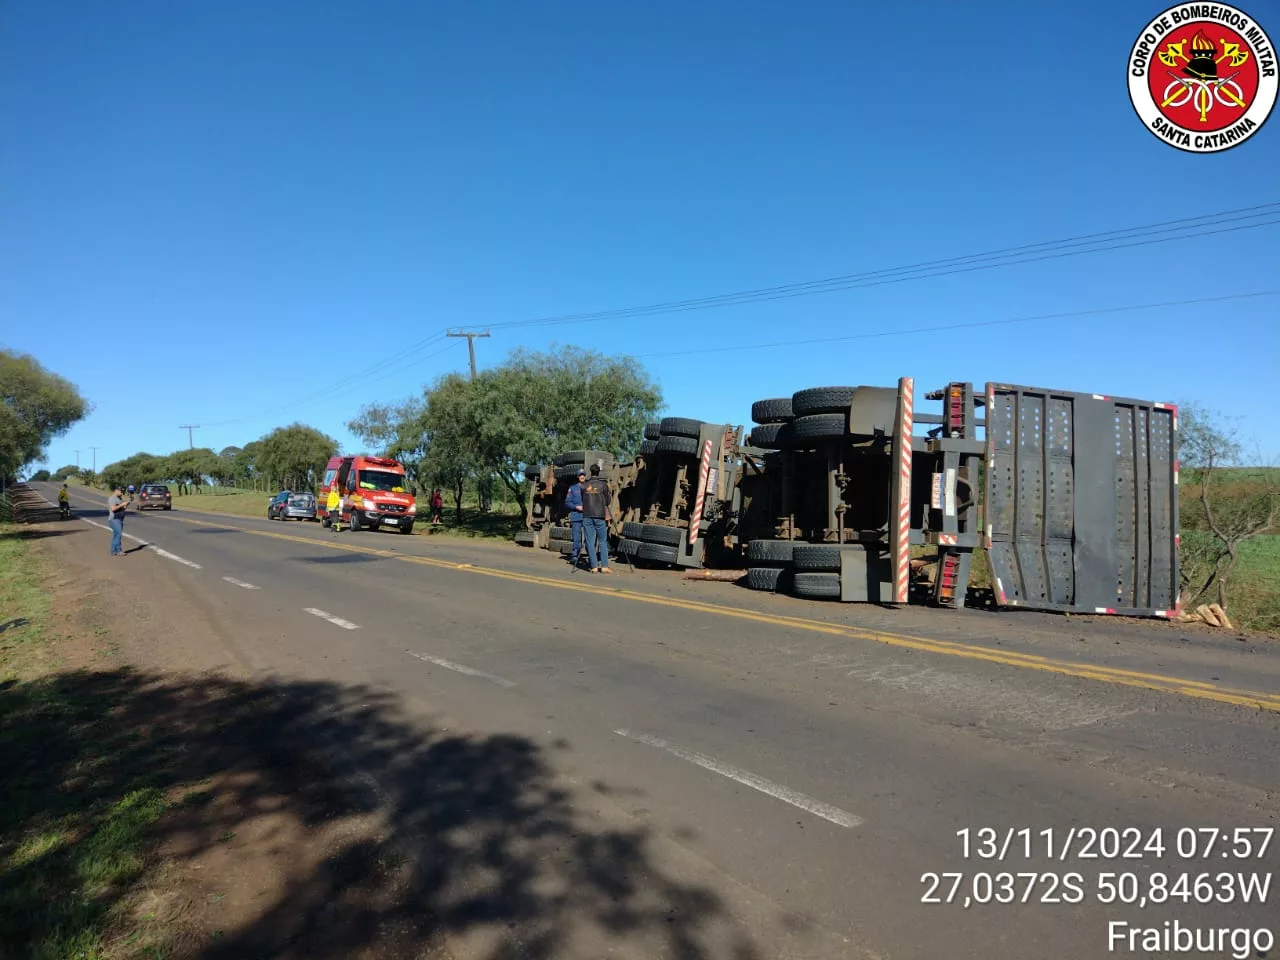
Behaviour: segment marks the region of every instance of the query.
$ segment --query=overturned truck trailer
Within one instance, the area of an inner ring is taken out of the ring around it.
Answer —
[[[1178,615],[1177,408],[1170,404],[994,383],[978,394],[967,383],[952,383],[923,399],[942,402],[941,414],[918,409],[913,379],[903,378],[896,387],[820,387],[756,404],[752,444],[771,448],[768,493],[773,516],[772,534],[747,546],[748,586],[807,597],[906,604],[920,560],[911,548],[934,548],[936,566],[928,594],[933,604],[958,609],[964,607],[974,552],[987,551],[997,605],[1030,609],[1170,617]]]
[[[732,564],[744,540],[744,526],[755,515],[751,509],[752,496],[763,477],[763,466],[758,458],[740,446],[741,427],[680,417],[668,417],[646,429],[646,441],[637,457],[638,469],[620,484],[621,504],[617,514],[621,520],[616,550],[623,558],[688,568]]]

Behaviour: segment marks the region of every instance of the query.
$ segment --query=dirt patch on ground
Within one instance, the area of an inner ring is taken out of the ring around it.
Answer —
[[[59,520],[38,501],[28,501],[19,535],[48,602],[41,623],[22,624],[3,638],[7,679],[0,687],[0,754],[12,792],[0,821],[0,956],[28,956],[38,943],[49,957],[442,957],[425,914],[409,910],[411,873],[375,803],[293,736],[291,728],[318,707],[306,691],[254,681],[201,613],[159,569],[142,578],[130,561],[109,559],[105,532]],[[85,902],[77,908],[52,903],[79,885]]]

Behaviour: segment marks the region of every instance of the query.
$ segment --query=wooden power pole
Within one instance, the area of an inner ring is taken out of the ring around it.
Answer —
[[[189,449],[193,449],[193,435],[192,431],[199,428],[199,425],[180,425],[178,429],[187,429],[189,436]]]
[[[470,372],[471,378],[474,382],[477,374],[474,345],[475,338],[486,338],[490,337],[489,331],[477,332],[458,330],[446,332],[448,337],[466,337],[468,344],[470,363]]]

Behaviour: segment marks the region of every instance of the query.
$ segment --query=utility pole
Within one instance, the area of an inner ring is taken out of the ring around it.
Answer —
[[[468,344],[470,363],[470,374],[473,381],[476,379],[477,374],[474,345],[474,339],[479,338],[487,338],[491,336],[488,330],[481,332],[475,332],[459,330],[455,331],[448,331],[446,335],[449,337],[466,337]]]
[[[79,458],[80,456],[80,450],[76,448],[75,452],[76,458],[76,464],[77,470],[79,470],[80,464]]]
[[[178,429],[187,429],[189,434],[189,450],[194,448],[192,431],[201,427],[198,425],[180,425]]]
[[[96,450],[99,449],[97,446],[90,446],[93,453],[93,473],[96,478]]]

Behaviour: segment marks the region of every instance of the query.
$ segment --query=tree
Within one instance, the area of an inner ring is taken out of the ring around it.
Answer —
[[[636,449],[642,440],[644,424],[655,416],[661,405],[661,392],[636,360],[628,357],[611,357],[569,346],[556,352],[540,353],[517,349],[502,366],[484,372],[476,381],[470,410],[478,459],[494,473],[513,494],[522,511],[525,506],[524,468],[528,465],[545,461],[568,449],[598,449],[622,458]]]
[[[171,475],[168,469],[168,458],[161,457],[144,452],[140,452],[127,458],[104,466],[100,474],[107,487],[135,485],[165,480]]]
[[[216,454],[216,463],[210,474],[216,482],[223,485],[229,485],[241,478],[237,460],[237,456],[242,452],[242,448],[235,446],[227,446]]]
[[[327,461],[337,452],[338,446],[334,439],[311,427],[296,423],[289,426],[278,428],[261,439],[255,458],[255,470],[291,489],[318,489]]]
[[[59,482],[65,482],[66,480],[79,474],[80,469],[77,465],[71,464],[61,467],[53,473],[53,479]]]
[[[48,470],[43,469],[35,472],[31,478],[31,482],[47,482],[51,480],[52,476]]]
[[[1227,424],[1221,416],[1189,404],[1180,406],[1180,457],[1188,472],[1183,488],[1190,494],[1181,511],[1183,543],[1181,554],[1182,588],[1180,597],[1184,606],[1194,605],[1216,588],[1217,602],[1227,611],[1229,581],[1238,561],[1240,544],[1280,526],[1280,492],[1274,470],[1246,461],[1238,427]]]
[[[411,398],[396,405],[380,404],[368,404],[347,424],[347,428],[364,443],[382,455],[395,459],[403,465],[411,488],[417,493],[421,493],[427,480],[421,470],[423,460],[426,455],[428,435],[424,421],[426,398]]]
[[[206,478],[211,476],[218,466],[217,455],[209,448],[182,449],[164,458],[159,469],[168,477],[185,485],[204,486]]]
[[[32,357],[0,349],[0,477],[12,476],[21,468],[41,458],[45,447],[52,439],[63,434],[90,412],[91,406],[81,395],[77,387],[65,379],[47,370]]]

